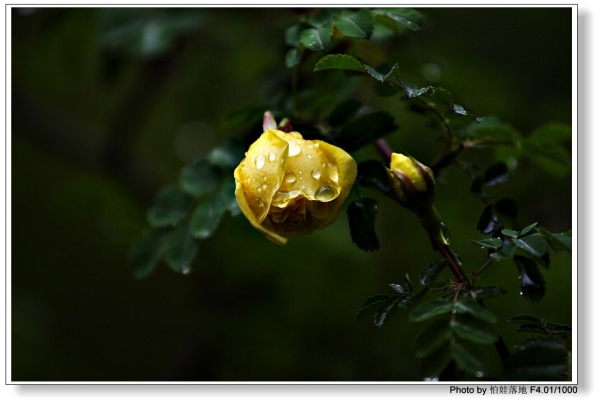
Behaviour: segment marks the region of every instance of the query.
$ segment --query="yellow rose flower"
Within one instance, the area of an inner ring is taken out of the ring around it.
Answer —
[[[433,173],[430,168],[424,165],[411,157],[396,153],[392,153],[390,167],[390,176],[392,184],[396,197],[401,204],[412,211],[419,213],[420,210],[429,208],[433,204],[435,196],[435,181]]]
[[[236,186],[235,195],[240,209],[253,226],[265,234],[267,238],[278,244],[285,244],[289,238],[305,235],[329,225],[335,221],[343,203],[349,194],[357,174],[357,167],[353,158],[342,149],[319,140],[304,140],[301,134],[297,132],[286,133],[266,126],[265,132],[251,145],[245,157],[234,171]]]

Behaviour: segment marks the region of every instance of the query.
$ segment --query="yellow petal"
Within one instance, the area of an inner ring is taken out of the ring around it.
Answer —
[[[401,154],[396,153],[392,153],[391,162],[390,166],[392,170],[399,170],[403,172],[411,181],[418,190],[423,191],[427,190],[427,186],[421,174],[415,165],[415,161],[411,158]]]

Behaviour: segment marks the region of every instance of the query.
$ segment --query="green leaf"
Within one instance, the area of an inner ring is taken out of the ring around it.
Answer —
[[[299,24],[295,24],[288,28],[285,33],[285,40],[288,45],[296,47],[300,42],[300,26]]]
[[[207,239],[213,234],[217,227],[225,210],[225,204],[219,193],[206,199],[200,203],[193,213],[191,219],[191,230],[194,237],[198,239]]]
[[[525,322],[535,324],[540,326],[544,326],[541,320],[534,316],[527,314],[520,314],[512,317],[507,320],[507,322],[520,323]]]
[[[156,227],[163,227],[175,225],[184,218],[191,212],[194,202],[192,197],[177,187],[170,186],[161,190],[157,195],[152,205],[148,211],[147,218],[151,226]]]
[[[232,216],[238,216],[241,212],[236,200],[235,193],[236,184],[233,176],[228,176],[223,182],[221,187],[220,196],[225,209],[229,211]]]
[[[536,222],[524,228],[519,232],[518,236],[524,236],[537,226],[537,222]]]
[[[504,235],[513,238],[517,238],[519,233],[519,232],[514,230],[508,229],[502,229],[501,232]]]
[[[364,301],[362,308],[358,310],[355,316],[356,320],[358,321],[362,320],[370,315],[374,314],[391,296],[381,294],[377,295],[371,297]]]
[[[493,212],[493,203],[484,208],[484,210],[478,222],[477,228],[481,233],[485,234],[489,234],[499,229],[502,225],[501,221],[498,218]]]
[[[477,303],[477,302],[471,299],[465,298],[461,298],[454,304],[453,308],[457,313],[462,314],[469,314],[473,316],[482,321],[493,324],[497,322],[497,317],[493,313]]]
[[[491,329],[488,324],[482,322],[475,318],[468,315],[459,315],[451,324],[453,329],[457,336],[475,343],[487,345],[493,344],[496,340],[497,336]]]
[[[498,298],[504,296],[507,292],[503,289],[497,286],[488,286],[484,287],[479,287],[463,293],[462,294],[463,297],[469,297],[474,298],[480,300],[490,298]]]
[[[296,48],[292,49],[291,49],[286,53],[285,64],[287,68],[291,68],[299,64],[301,60],[301,55],[300,51]]]
[[[390,298],[384,303],[379,308],[375,317],[375,325],[380,329],[385,321],[389,320],[398,310],[398,303],[402,298],[399,296],[395,296]]]
[[[401,294],[406,294],[404,295],[412,294],[413,290],[411,280],[410,282],[410,278],[407,273],[405,276],[405,282],[402,284],[389,284],[390,287],[397,292]]]
[[[518,207],[518,203],[514,199],[510,198],[503,198],[499,200],[494,204],[494,210],[498,213],[513,219],[517,219]]]
[[[428,285],[428,284],[436,279],[442,271],[446,268],[448,264],[448,260],[445,258],[434,262],[430,264],[422,270],[419,275],[419,282],[424,286]]]
[[[554,327],[553,326],[551,333],[554,334],[569,334],[572,332],[572,328],[568,326],[558,325]]]
[[[537,129],[529,135],[528,139],[534,143],[543,144],[547,143],[570,142],[572,138],[572,129],[570,125],[559,123],[549,123]]]
[[[452,303],[447,300],[443,299],[438,299],[422,304],[413,310],[409,317],[409,321],[418,322],[433,318],[433,317],[447,313],[449,313],[452,309]]]
[[[364,67],[368,74],[374,78],[382,83],[386,81],[392,74],[397,67],[397,64],[391,67],[386,64],[384,64],[374,68],[366,65]]]
[[[473,181],[470,190],[471,193],[479,197],[487,197],[487,195],[484,191],[483,189],[484,181],[484,177],[482,176],[477,176]]]
[[[524,350],[529,348],[538,347],[560,350],[566,350],[566,345],[564,341],[556,338],[550,337],[532,337],[534,338],[529,338],[519,344],[515,345],[514,348],[518,350]]]
[[[321,27],[331,23],[332,16],[333,16],[339,12],[339,9],[335,8],[319,8],[313,13],[308,18],[307,22],[314,27]]]
[[[564,350],[553,349],[542,347],[530,347],[523,350],[515,352],[507,359],[504,368],[504,378],[508,380],[521,381],[557,381],[566,379],[567,367],[567,354]]]
[[[571,230],[563,233],[550,233],[547,229],[543,228],[539,228],[538,231],[539,233],[553,248],[556,251],[564,249],[571,253],[572,249],[572,245]]]
[[[496,162],[489,167],[485,172],[484,177],[484,184],[489,187],[496,186],[507,182],[510,178],[509,170],[507,165],[503,162]]]
[[[341,126],[345,123],[350,119],[353,118],[363,105],[359,101],[352,99],[348,99],[336,105],[336,106],[328,118],[328,122],[331,127],[336,128]]]
[[[362,116],[350,121],[343,126],[336,139],[338,145],[350,152],[355,151],[368,144],[380,138],[393,132],[398,128],[394,121],[393,117],[388,112],[376,112]]]
[[[143,233],[139,239],[134,244],[131,248],[129,254],[129,263],[130,269],[135,277],[139,279],[146,277],[155,269],[162,255],[164,245],[169,236],[169,230],[158,228],[153,228]]]
[[[498,251],[489,255],[491,258],[497,261],[501,261],[503,259],[512,259],[514,256],[517,248],[515,244],[513,243],[507,243],[509,244],[504,244]]]
[[[442,345],[448,343],[452,337],[452,331],[450,328],[448,319],[438,319],[434,321],[419,335],[413,347],[415,352],[415,357],[422,358],[428,356]]]
[[[333,16],[333,21],[336,28],[345,36],[356,38],[369,38],[373,32],[374,24],[371,12],[367,9],[362,9],[359,11],[352,14],[345,12]]]
[[[558,144],[553,143],[545,144],[540,144],[532,142],[529,140],[524,140],[522,144],[523,149],[527,151],[532,157],[533,161],[548,172],[555,176],[560,178],[568,175],[571,170],[571,155],[565,148]]]
[[[503,245],[503,241],[501,239],[493,238],[486,238],[488,239],[483,239],[478,241],[474,240],[470,241],[474,243],[477,245],[487,248],[497,249]]]
[[[521,249],[530,255],[536,258],[542,258],[547,251],[547,245],[545,240],[538,234],[528,236],[517,239],[513,238],[511,240]]]
[[[185,274],[189,273],[191,267],[191,263],[195,256],[198,250],[198,245],[192,234],[189,221],[185,221],[179,224],[166,243],[164,249],[166,262],[172,270]]]
[[[484,353],[478,345],[464,340],[457,340],[451,344],[452,352],[452,356],[464,370],[472,374],[479,375],[486,370],[482,357]]]
[[[498,119],[494,117],[487,117],[480,124],[474,123],[470,125],[466,128],[465,135],[469,138],[477,140],[482,140],[500,142],[504,142],[508,144],[514,144],[519,143],[522,139],[521,134],[513,128],[508,125],[500,123]]]
[[[449,342],[446,342],[440,347],[435,351],[425,358],[422,363],[421,370],[422,375],[426,378],[436,378],[446,367],[450,362],[452,358],[452,350]]]
[[[371,12],[375,15],[381,15],[385,16],[394,21],[414,31],[418,31],[423,29],[424,24],[424,20],[422,15],[417,11],[413,9],[405,8],[386,8],[382,9],[376,9]]]
[[[517,327],[516,330],[519,333],[534,333],[546,335],[550,335],[547,329],[543,326],[542,326],[535,324],[522,324]]]
[[[368,160],[359,164],[358,167],[357,181],[362,186],[378,190],[394,200],[396,200],[390,180],[387,169],[383,164],[383,163],[377,160]]]
[[[546,283],[537,266],[536,262],[527,257],[516,255],[513,259],[519,271],[521,286],[521,292],[527,301],[535,305],[541,301],[545,293]]]
[[[329,22],[324,25],[318,28],[311,28],[303,30],[300,34],[300,39],[303,45],[310,50],[315,51],[320,51],[325,49],[329,44],[332,33],[333,26],[331,22]]]
[[[208,161],[212,164],[219,167],[232,170],[236,168],[245,156],[245,152],[246,150],[240,140],[228,136],[221,145],[212,149],[208,157]],[[263,115],[259,111],[258,116]],[[217,173],[213,169],[212,173]],[[211,172],[204,172],[207,173]]]
[[[220,184],[222,177],[221,171],[205,159],[200,159],[191,165],[182,169],[180,176],[179,182],[181,189],[190,194],[196,196],[201,196],[215,189]]]
[[[332,55],[327,55],[320,59],[316,64],[313,72],[330,69],[352,70],[355,71],[365,72],[364,66],[357,60],[353,57],[348,55],[342,54],[330,54]]]
[[[349,205],[347,210],[352,240],[361,250],[368,251],[374,251],[379,249],[379,243],[375,227],[375,219],[377,212],[377,200],[370,198],[363,198],[354,202]]]

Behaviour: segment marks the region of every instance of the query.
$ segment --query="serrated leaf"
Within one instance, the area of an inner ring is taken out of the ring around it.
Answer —
[[[417,339],[413,347],[415,352],[415,356],[419,358],[426,357],[445,343],[448,343],[452,337],[452,331],[450,327],[448,319],[437,319],[430,324],[421,334],[417,336]]]
[[[558,326],[553,327],[551,333],[554,334],[569,334],[572,332],[572,328],[568,326],[560,325],[556,325]]]
[[[328,45],[331,39],[333,26],[330,20],[329,22],[322,26],[318,28],[309,28],[301,31],[300,35],[300,39],[303,45],[310,50],[315,51],[320,51],[325,49]]]
[[[566,349],[566,345],[564,341],[556,338],[548,337],[532,337],[534,338],[529,338],[522,342],[514,346],[515,349],[520,350],[524,350],[528,348],[538,347],[559,350]]]
[[[412,289],[412,284],[408,275],[409,274],[406,274],[404,283],[402,284],[389,284],[390,287],[397,292],[401,294],[407,295],[412,294],[413,288]]]
[[[378,190],[394,200],[396,199],[389,177],[387,168],[379,160],[367,160],[358,165],[357,181],[362,186]]]
[[[334,109],[331,113],[328,119],[328,122],[331,127],[336,128],[341,126],[356,115],[357,112],[361,109],[362,105],[359,101],[352,99],[348,99],[336,105]]]
[[[213,165],[209,160],[201,159],[188,166],[183,168],[180,175],[179,184],[182,190],[194,196],[201,196],[215,189],[220,183],[222,179],[222,175],[219,169]],[[213,151],[219,153],[215,148]]]
[[[452,355],[459,365],[461,367],[466,371],[472,374],[478,375],[485,371],[485,365],[481,358],[485,354],[481,349],[479,345],[463,340],[456,340],[451,344]]]
[[[567,365],[567,355],[565,351],[556,349],[552,349],[541,347],[531,347],[524,350],[514,352],[507,360],[504,367],[504,378],[508,380],[523,381],[557,381],[566,379]]]
[[[526,322],[528,323],[532,323],[540,326],[544,326],[541,320],[534,316],[527,314],[520,314],[514,316],[507,319],[507,322],[518,323]]]
[[[207,239],[213,234],[217,227],[225,210],[225,204],[221,196],[218,194],[210,197],[201,202],[192,214],[191,221],[191,230],[194,237],[203,240]]]
[[[383,324],[383,323],[390,319],[398,310],[398,303],[402,298],[399,296],[395,296],[390,298],[384,303],[379,308],[375,317],[375,324],[380,330]]]
[[[146,277],[155,269],[163,253],[163,247],[169,236],[169,230],[158,228],[154,228],[143,233],[139,239],[134,244],[131,248],[129,254],[129,266],[132,273],[136,278],[140,279]]]
[[[331,23],[331,19],[335,14],[339,13],[340,9],[334,8],[319,8],[313,13],[308,18],[307,22],[314,27],[321,27]]]
[[[213,148],[209,154],[208,160],[212,165],[231,170],[235,169],[244,158],[246,150],[241,141],[235,138],[227,137],[220,146]],[[213,174],[220,175],[214,170],[212,171],[202,172],[208,174]],[[200,177],[206,179],[203,174]],[[260,112],[258,116],[263,115]]]
[[[285,64],[287,68],[291,68],[299,64],[301,59],[301,54],[299,50],[300,49],[295,48],[291,49],[286,53]]]
[[[448,260],[445,258],[434,262],[430,264],[422,270],[419,275],[419,282],[425,286],[436,279],[442,271],[446,268],[448,264]]]
[[[170,268],[177,272],[185,274],[190,272],[191,263],[195,256],[198,250],[198,245],[192,234],[189,221],[185,221],[179,224],[166,243],[164,249],[165,259]]]
[[[424,377],[429,378],[436,378],[439,374],[443,372],[446,367],[450,362],[452,358],[452,350],[449,342],[442,344],[439,348],[424,359],[421,365],[421,372]]]
[[[493,331],[488,324],[482,322],[474,317],[464,314],[466,315],[459,315],[452,323],[452,328],[458,337],[465,339],[474,343],[488,345],[492,344],[496,341],[497,335]]]
[[[288,28],[285,33],[285,40],[288,45],[296,47],[299,44],[300,40],[300,26],[299,24],[295,24]]]
[[[424,21],[423,16],[417,11],[413,9],[407,8],[386,8],[382,9],[376,9],[371,12],[376,15],[381,15],[385,16],[394,21],[414,31],[418,31],[423,29],[423,25]]]
[[[413,310],[409,316],[409,320],[414,322],[418,322],[433,318],[433,317],[447,313],[449,313],[452,309],[452,304],[450,301],[443,299],[437,299],[432,301],[422,304]]]
[[[572,245],[571,230],[563,233],[550,233],[547,229],[543,228],[539,228],[538,231],[541,236],[553,247],[555,251],[559,250],[564,249],[571,253],[572,249]]]
[[[356,71],[365,72],[364,66],[357,60],[353,57],[348,55],[342,54],[331,54],[325,56],[318,61],[315,66],[314,72],[323,70],[332,69],[351,70]]]
[[[470,297],[475,299],[480,300],[491,298],[498,298],[504,296],[507,292],[503,289],[497,286],[487,286],[485,287],[478,287],[469,291],[463,293],[462,296],[465,297]]]
[[[453,310],[460,314],[469,314],[473,316],[482,321],[492,324],[497,322],[497,317],[493,313],[477,303],[477,302],[471,299],[465,298],[460,298],[453,306]]]
[[[546,335],[550,335],[547,329],[543,326],[542,326],[535,324],[531,324],[527,323],[529,324],[525,324],[519,325],[516,329],[516,331],[520,333],[534,333]]]
[[[477,228],[480,232],[484,234],[488,234],[493,232],[501,228],[502,224],[498,218],[493,212],[493,203],[484,208],[484,210],[478,222]]]
[[[499,185],[507,182],[510,178],[509,170],[507,165],[503,162],[496,162],[487,169],[484,174],[484,182],[485,186],[491,187]]]
[[[516,255],[513,259],[519,271],[521,286],[521,292],[527,301],[534,305],[540,302],[544,296],[546,283],[538,268],[536,262],[529,258],[522,256]]]
[[[500,248],[503,244],[503,240],[496,238],[486,238],[488,239],[483,239],[478,241],[474,240],[469,240],[472,242],[477,245],[487,248],[496,249]]]
[[[336,138],[336,143],[341,147],[350,152],[355,151],[372,142],[395,131],[398,127],[394,122],[394,118],[388,112],[377,112],[361,116],[350,121],[343,126]]]
[[[375,227],[375,220],[377,212],[377,200],[370,198],[363,198],[354,202],[349,205],[347,210],[352,240],[361,250],[370,251],[374,251],[379,249],[379,243]]]
[[[499,200],[494,204],[494,209],[497,213],[501,214],[510,218],[516,219],[518,211],[518,203],[514,199],[508,198],[503,198]]]
[[[524,228],[520,231],[518,235],[519,237],[522,236],[526,235],[528,233],[537,226],[537,222],[536,222]]]
[[[489,257],[497,261],[501,261],[503,259],[511,259],[514,257],[516,250],[517,246],[513,243],[507,243],[509,244],[504,244],[498,251],[490,254]]]
[[[152,205],[148,211],[147,218],[151,226],[156,227],[163,227],[175,225],[184,218],[191,212],[193,205],[193,198],[187,193],[176,187],[170,186],[160,191],[157,195]]]
[[[374,68],[369,66],[365,64],[364,67],[368,74],[374,78],[382,83],[386,81],[392,74],[397,67],[397,64],[391,67],[389,65],[385,64],[379,66]]]
[[[538,234],[532,235],[520,238],[514,238],[510,239],[515,243],[515,245],[530,255],[536,258],[542,258],[547,251],[547,245],[545,240]]]
[[[519,233],[520,232],[510,229],[502,229],[501,232],[504,235],[513,238],[517,238]]]
[[[390,298],[390,296],[381,294],[382,295],[376,295],[371,297],[364,301],[362,308],[358,310],[355,316],[356,320],[358,321],[362,320],[370,315],[374,314],[380,307],[384,303]]]
[[[336,28],[345,36],[356,38],[369,38],[373,32],[374,24],[371,12],[367,9],[362,9],[359,11],[352,14],[345,12],[333,16],[333,21]]]

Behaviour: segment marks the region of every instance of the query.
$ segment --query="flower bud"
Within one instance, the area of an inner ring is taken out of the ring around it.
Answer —
[[[430,168],[422,164],[411,157],[396,153],[392,153],[390,169],[389,173],[395,194],[397,199],[403,206],[420,215],[425,210],[430,209],[433,204],[435,196],[435,181],[433,173]]]
[[[353,185],[357,172],[357,166],[352,157],[340,148],[319,140],[304,140],[301,134],[297,132],[284,133],[283,131],[271,128],[273,122],[267,121],[267,128],[257,141],[251,145],[245,157],[234,171],[236,186],[235,196],[239,206],[250,223],[272,241],[279,244],[285,244],[289,238],[306,235],[317,229],[321,229],[334,222]]]

